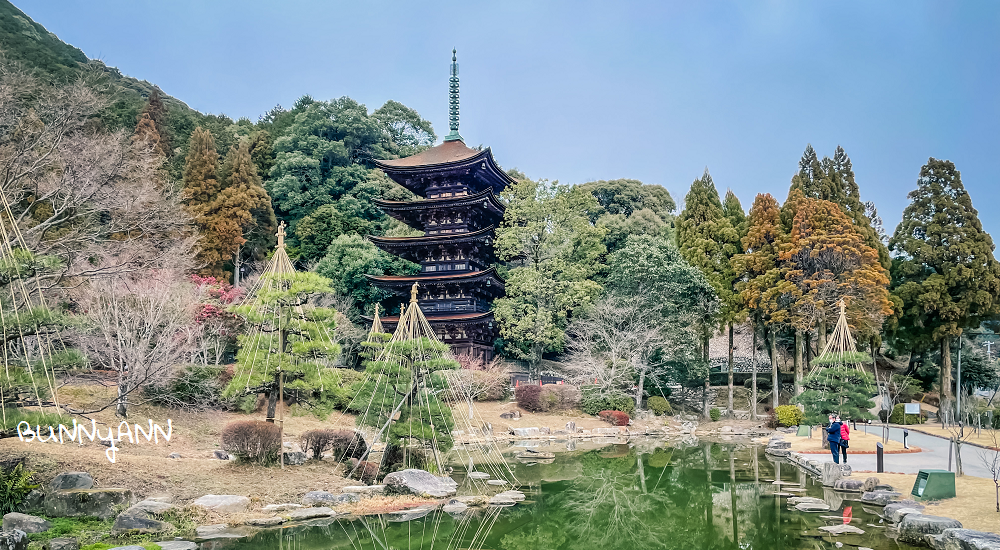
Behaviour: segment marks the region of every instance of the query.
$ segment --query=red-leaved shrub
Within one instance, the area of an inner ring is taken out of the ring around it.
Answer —
[[[600,411],[598,416],[603,420],[615,426],[627,426],[630,421],[629,415],[621,411],[605,410],[604,411]]]
[[[541,401],[541,387],[534,385],[522,385],[515,388],[515,398],[519,406],[527,411],[536,412],[540,412],[545,409]]]
[[[367,461],[361,462],[356,458],[351,458],[348,465],[347,471],[352,479],[356,479],[368,484],[374,483],[377,477],[379,470],[379,464],[374,462]]]
[[[221,448],[244,462],[258,462],[264,464],[275,462],[281,450],[281,437],[279,427],[273,423],[261,421],[236,421],[227,425],[221,432]]]

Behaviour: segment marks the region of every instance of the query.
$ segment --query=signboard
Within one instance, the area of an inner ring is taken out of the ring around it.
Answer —
[[[920,403],[905,403],[904,406],[904,414],[911,414],[920,415]]]

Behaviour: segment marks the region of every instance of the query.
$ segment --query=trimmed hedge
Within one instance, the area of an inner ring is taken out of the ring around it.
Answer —
[[[593,386],[582,388],[581,408],[586,414],[595,415],[604,410],[616,410],[624,412],[630,415],[634,413],[635,409],[635,401],[633,397],[621,393],[604,396],[597,395],[597,390]]]
[[[519,406],[524,409],[531,412],[540,412],[544,410],[541,398],[542,388],[535,385],[520,385],[515,390],[515,399]]]
[[[221,447],[226,451],[244,462],[257,462],[263,464],[268,464],[276,461],[281,450],[281,440],[280,429],[276,424],[263,421],[239,421],[228,424],[221,433]]]
[[[803,412],[796,405],[782,405],[775,408],[778,425],[788,427],[800,425],[805,420]]]
[[[721,416],[721,410],[716,407],[712,407],[709,412],[709,414],[711,421],[716,422],[720,420]]]
[[[655,414],[659,416],[666,415],[672,415],[673,413],[671,405],[666,399],[661,396],[653,396],[647,399],[647,407]]]

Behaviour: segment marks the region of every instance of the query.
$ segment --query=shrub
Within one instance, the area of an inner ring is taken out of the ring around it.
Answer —
[[[4,514],[21,511],[24,500],[28,493],[40,486],[34,483],[34,472],[26,469],[23,463],[19,462],[12,467],[5,467],[0,473],[0,514]]]
[[[176,372],[171,378],[161,385],[147,387],[144,391],[156,403],[167,407],[204,409],[218,407],[220,403],[220,394],[232,377],[232,369],[223,366],[209,365],[187,365]]]
[[[667,415],[673,415],[671,404],[666,399],[661,396],[653,396],[647,399],[647,407],[658,416]]]
[[[540,412],[545,409],[541,400],[541,387],[533,385],[518,386],[515,390],[515,398],[519,406],[527,411],[536,412]]]
[[[221,433],[221,447],[226,451],[244,462],[257,462],[263,464],[273,463],[277,460],[282,446],[279,426],[263,421],[239,421],[228,424]]]
[[[626,413],[630,415],[634,413],[635,409],[635,402],[633,397],[620,393],[618,393],[602,396],[598,394],[597,388],[592,386],[582,388],[582,397],[580,406],[585,413],[591,415],[595,415],[604,410],[618,410]]]
[[[889,422],[896,424],[904,424],[904,416],[905,406],[903,403],[899,403],[894,406],[891,414],[889,417]],[[921,424],[927,422],[927,414],[922,409],[920,415],[909,414],[905,414],[905,424]]]
[[[797,426],[804,422],[804,415],[798,407],[794,405],[782,405],[776,408],[777,419],[780,426],[790,427],[791,426]]]
[[[709,414],[711,421],[716,422],[721,418],[721,410],[716,407],[712,407],[709,412]]]
[[[548,384],[541,386],[540,402],[544,411],[568,410],[576,408],[580,404],[581,398],[581,391],[575,386],[567,384]]]
[[[312,454],[312,458],[319,459],[322,457],[322,453],[329,448],[334,436],[335,431],[330,429],[318,429],[316,430],[310,430],[303,433],[300,438],[300,445],[304,452]]]
[[[331,430],[334,435],[329,448],[333,456],[338,460],[342,461],[349,458],[359,459],[363,457],[367,450],[367,445],[361,433],[351,430]]]
[[[627,426],[630,421],[629,415],[621,411],[611,410],[603,410],[605,411],[600,411],[598,416],[603,420],[615,426]]]
[[[780,426],[776,412],[774,410],[770,410],[766,413],[768,414],[767,419],[765,423],[766,427],[770,429],[775,429]]]
[[[351,458],[348,466],[347,473],[349,473],[351,478],[370,484],[374,483],[377,477],[379,470],[379,464],[374,462],[367,461],[361,462],[356,458]]]

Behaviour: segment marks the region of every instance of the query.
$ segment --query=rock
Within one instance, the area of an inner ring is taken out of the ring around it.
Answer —
[[[180,454],[175,452],[176,453],[171,453],[168,457],[168,458],[173,459],[180,459],[183,457]]]
[[[503,486],[508,484],[509,483],[505,480],[499,479],[490,479],[492,480],[487,480],[487,484],[491,486]]]
[[[0,531],[0,550],[27,550],[28,542],[27,534],[24,532],[16,529],[9,531]]]
[[[30,511],[41,510],[43,506],[44,494],[41,490],[36,489],[29,492],[26,496],[23,503],[26,511]]]
[[[512,428],[513,435],[520,437],[532,437],[541,435],[539,428],[535,427],[531,427],[527,428]]]
[[[86,472],[64,472],[56,476],[49,484],[48,489],[54,491],[59,491],[83,489],[89,489],[93,488],[94,482],[93,478]]]
[[[459,496],[452,499],[454,501],[460,502],[465,504],[469,506],[482,506],[487,504],[488,498],[484,495],[471,495],[469,496]]]
[[[924,510],[925,506],[913,500],[904,500],[888,503],[883,509],[881,514],[883,518],[893,523],[897,523],[906,515],[912,513],[920,513]]]
[[[720,433],[732,433],[734,429],[730,426],[726,425],[727,426],[723,426],[719,429]]]
[[[226,452],[222,450],[214,450],[213,452],[213,456],[215,459],[224,460],[230,460],[230,455]]]
[[[287,451],[283,453],[284,464],[288,465],[295,466],[301,465],[305,463],[307,459],[306,453],[299,451]]]
[[[819,527],[819,530],[829,533],[835,536],[846,534],[864,534],[865,531],[849,524],[839,524],[839,525]]]
[[[413,494],[418,496],[439,498],[456,495],[457,489],[457,483],[449,477],[438,477],[426,471],[415,469],[408,469],[388,474],[383,480],[387,492],[402,494]]]
[[[577,428],[575,422],[571,421],[566,423],[565,428],[566,432],[572,434],[577,432]]]
[[[298,509],[290,512],[284,515],[285,518],[291,521],[297,521],[323,517],[331,517],[338,514],[331,508],[323,506],[325,507],[313,507]]]
[[[516,410],[500,414],[500,418],[505,419],[520,419],[521,415],[519,410]]]
[[[111,488],[107,489],[82,489],[48,492],[43,501],[43,507],[46,515],[50,517],[73,517],[92,516],[107,519],[115,515],[116,511],[132,503],[133,497],[130,490],[119,488]]]
[[[68,537],[60,537],[51,539],[44,546],[45,550],[79,550],[80,545],[76,538]],[[163,550],[172,550],[164,548]]]
[[[262,511],[268,513],[273,513],[302,508],[303,506],[299,504],[289,503],[283,503],[281,504],[275,504],[267,505],[262,508]]]
[[[530,449],[526,449],[518,454],[514,458],[523,459],[554,459],[556,454],[548,452],[537,451]]]
[[[794,508],[799,511],[806,512],[827,512],[831,510],[830,506],[824,502],[805,502],[794,505]]]
[[[127,534],[155,534],[173,531],[174,527],[172,524],[148,517],[140,512],[133,515],[127,511],[117,516],[111,530],[111,535],[116,536]]]
[[[454,514],[460,514],[465,512],[469,507],[468,505],[463,502],[453,499],[444,505],[443,510],[445,513]]]
[[[258,518],[252,518],[245,521],[245,524],[257,527],[272,527],[284,523],[286,519],[279,516],[270,516],[272,517]]]
[[[162,514],[167,511],[174,508],[173,504],[156,500],[151,500],[147,499],[129,508],[126,512],[135,515],[141,512],[142,513],[156,515]]]
[[[192,502],[193,505],[224,514],[245,512],[250,503],[249,497],[234,495],[205,495]]]
[[[161,547],[161,550],[197,550],[198,546],[196,543],[190,541],[178,540],[173,540],[169,541],[162,541],[154,543]]]
[[[437,508],[433,506],[422,506],[416,508],[389,513],[389,521],[394,522],[407,522],[427,516]]]
[[[835,490],[847,492],[863,492],[864,481],[856,479],[840,479],[835,481],[833,487]]]
[[[843,471],[840,466],[840,465],[832,463],[823,463],[822,484],[825,486],[830,487],[834,486],[835,482],[843,477]]]
[[[870,492],[876,489],[876,487],[881,483],[878,477],[871,476],[866,479],[863,484],[863,492]]]
[[[521,491],[513,490],[509,490],[498,494],[497,496],[504,496],[510,498],[516,502],[520,502],[525,500],[525,495]]]
[[[551,435],[551,428],[549,427],[540,427],[539,430],[540,434],[545,435]]]
[[[925,535],[936,535],[941,534],[947,529],[958,529],[962,528],[962,524],[958,521],[953,519],[936,516],[920,514],[908,514],[902,518],[898,526],[899,536],[899,541],[922,545],[925,541]]]
[[[851,476],[853,471],[851,466],[847,464],[843,464],[841,465],[842,475],[846,477],[847,477]]]
[[[3,515],[2,526],[3,531],[11,531],[15,529],[25,532],[26,534],[41,533],[51,529],[51,523],[40,517],[14,512]]]
[[[489,479],[491,476],[490,474],[483,472],[474,471],[467,474],[470,479],[483,480]]]
[[[332,506],[356,502],[360,501],[360,497],[354,493],[347,493],[335,495],[325,491],[312,491],[303,496],[302,503],[307,506],[326,505]]]
[[[364,494],[368,495],[382,493],[385,489],[385,485],[362,485],[358,486],[347,486],[340,489],[345,493],[360,494]]]
[[[875,491],[895,491],[894,487],[890,485],[884,484],[879,484],[872,490]]]
[[[251,529],[244,527],[230,527],[225,524],[211,524],[213,525],[198,526],[196,529],[196,537],[203,540],[224,539],[231,539],[244,538],[254,534]]]
[[[883,506],[895,500],[901,495],[898,492],[877,490],[874,491],[863,493],[861,497],[861,503],[868,504],[879,505]]]
[[[498,494],[489,499],[488,504],[492,506],[512,506],[516,504],[515,500],[509,496],[501,494]]]
[[[993,533],[988,533],[969,529],[957,528],[953,528],[944,530],[937,538],[937,542],[941,545],[935,547],[947,550],[1000,550],[1000,535]]]

